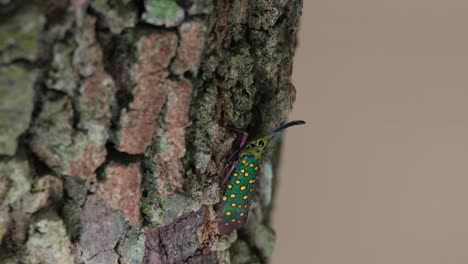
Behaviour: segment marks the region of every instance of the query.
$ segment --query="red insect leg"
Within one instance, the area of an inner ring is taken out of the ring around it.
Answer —
[[[239,129],[231,127],[228,128],[237,132],[243,133],[243,134],[240,144],[239,149],[243,147],[244,146],[246,142],[248,137],[248,133]]]
[[[210,186],[214,181],[214,180],[219,178],[222,174],[224,177],[221,185],[224,185],[234,170],[236,166],[236,163],[232,163],[237,159],[238,154],[245,144],[247,140],[249,134],[246,132],[236,128],[230,127],[228,128],[230,129],[244,134],[243,135],[240,144],[238,148],[235,152],[230,155],[226,162],[226,165],[218,172],[216,177],[210,182]],[[228,174],[224,172],[228,169],[229,168]],[[231,166],[231,168],[228,167]]]

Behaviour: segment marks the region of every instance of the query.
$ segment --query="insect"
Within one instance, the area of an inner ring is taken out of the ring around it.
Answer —
[[[274,130],[268,135],[257,138],[245,144],[247,134],[245,134],[239,150],[234,153],[234,157],[238,152],[238,157],[237,161],[230,164],[231,167],[222,183],[223,186],[228,178],[231,178],[227,184],[225,192],[222,198],[222,203],[218,212],[218,230],[221,234],[225,235],[241,227],[246,223],[249,207],[256,185],[257,178],[266,148],[271,139],[283,130],[292,126],[301,125],[306,123],[301,120],[289,122]]]

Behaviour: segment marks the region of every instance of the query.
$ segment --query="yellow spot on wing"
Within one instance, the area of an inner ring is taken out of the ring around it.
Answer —
[[[232,219],[232,222],[235,222],[235,219]]]
[[[228,224],[230,223],[225,223],[226,226],[230,225]]]
[[[239,174],[235,172],[233,175],[235,177],[239,176],[237,175]]]
[[[238,208],[242,208],[242,205],[239,205]]]
[[[244,213],[240,213],[240,216],[244,216]]]
[[[227,199],[227,197],[225,195],[223,198],[223,201],[226,201]]]
[[[240,190],[245,190],[246,188],[245,184],[244,186],[242,186],[241,185]]]
[[[242,164],[246,164],[248,162],[245,160],[246,159],[242,160]]]
[[[249,173],[247,171],[244,175],[246,176],[244,177],[248,177],[249,175]]]
[[[244,173],[246,171],[243,169],[241,169],[241,173]]]
[[[258,171],[259,167],[257,165],[254,170],[257,171]]]
[[[240,184],[240,180],[236,180],[235,184],[236,182],[236,184]]]
[[[230,196],[231,198],[235,198],[237,196],[235,194],[231,194]]]
[[[255,180],[250,180],[249,183],[251,184],[255,183]]]
[[[248,199],[248,195],[246,195],[244,196],[243,197],[244,200]]]
[[[234,207],[238,204],[235,203],[232,203],[231,206]]]
[[[232,187],[232,185],[230,184],[226,187],[229,189],[233,188]]]
[[[227,212],[226,213],[227,216],[231,215],[231,212],[229,211]]]
[[[248,166],[253,167],[255,165],[252,163]]]

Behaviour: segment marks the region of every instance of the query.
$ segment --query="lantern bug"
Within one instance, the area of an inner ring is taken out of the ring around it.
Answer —
[[[234,153],[228,160],[228,164],[224,167],[223,171],[228,171],[221,185],[224,185],[229,178],[223,197],[221,205],[218,211],[218,231],[224,235],[228,234],[234,230],[238,229],[244,225],[247,219],[250,202],[252,198],[255,189],[257,178],[266,148],[271,139],[283,130],[292,126],[301,125],[306,123],[301,120],[289,122],[275,129],[268,135],[263,136],[250,141],[246,144],[247,135],[245,132],[239,150]],[[237,161],[232,161],[237,155],[238,157]]]

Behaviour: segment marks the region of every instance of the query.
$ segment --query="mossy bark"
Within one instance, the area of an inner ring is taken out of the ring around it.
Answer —
[[[189,0],[111,0],[29,1],[11,0],[0,2],[0,163],[0,263],[265,263],[273,251],[275,236],[269,225],[279,144],[274,144],[263,167],[260,183],[246,227],[228,236],[219,236],[216,225],[216,210],[222,191],[217,182],[211,183],[231,152],[239,142],[239,135],[228,128],[233,127],[247,131],[253,135],[264,133],[284,122],[295,98],[295,90],[290,80],[297,25],[302,5],[301,0],[243,0],[239,1]]]

